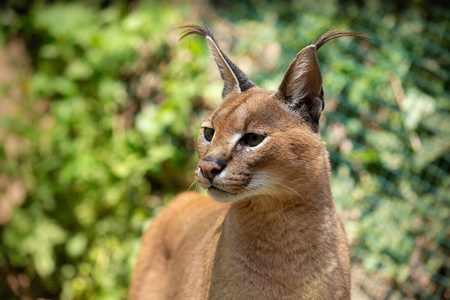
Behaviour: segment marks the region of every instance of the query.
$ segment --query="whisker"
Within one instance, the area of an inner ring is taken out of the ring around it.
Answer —
[[[188,191],[190,191],[191,187],[195,184],[198,183],[196,179],[192,182],[192,183],[187,190]]]

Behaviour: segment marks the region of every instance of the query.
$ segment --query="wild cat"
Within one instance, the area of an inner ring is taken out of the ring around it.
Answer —
[[[161,210],[145,233],[132,277],[129,298],[138,299],[350,299],[350,263],[347,239],[340,219],[336,212],[330,186],[330,168],[329,155],[319,133],[319,119],[324,106],[324,95],[321,72],[316,51],[330,40],[345,36],[369,37],[363,33],[327,31],[299,52],[288,68],[281,83],[276,91],[268,91],[257,86],[222,52],[207,28],[191,25],[185,27],[184,37],[191,34],[199,34],[206,38],[224,83],[223,100],[202,124],[198,137],[199,161],[196,172],[196,180],[208,192],[208,196],[192,192],[182,193]]]

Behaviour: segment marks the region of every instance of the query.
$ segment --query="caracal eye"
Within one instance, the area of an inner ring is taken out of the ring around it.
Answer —
[[[264,139],[265,137],[266,136],[253,133],[248,133],[244,135],[243,140],[244,144],[245,144],[251,147],[254,147],[261,143]]]
[[[204,128],[204,133],[203,131],[205,139],[209,142],[211,142],[211,140],[212,140],[215,133],[215,130],[212,128],[206,127],[208,128]]]

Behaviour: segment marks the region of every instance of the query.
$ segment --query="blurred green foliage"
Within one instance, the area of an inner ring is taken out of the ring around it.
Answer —
[[[242,1],[225,3],[163,4],[157,1],[119,2],[71,2],[49,3],[41,1],[30,6],[9,2],[1,12],[0,40],[5,50],[17,36],[24,41],[29,66],[15,78],[14,84],[0,82],[0,107],[10,107],[6,112],[0,112],[0,170],[5,182],[17,178],[24,182],[25,202],[14,208],[11,218],[0,227],[0,272],[8,278],[0,283],[0,299],[21,295],[68,299],[118,299],[126,297],[128,283],[141,234],[159,208],[174,195],[191,184],[196,161],[195,144],[196,127],[220,96],[222,86],[203,39],[194,37],[178,42],[177,26],[206,19],[225,51],[261,88],[276,89],[290,61],[300,49],[321,32],[336,25],[347,24],[345,29],[360,30],[373,35],[373,40],[345,38],[330,42],[318,52],[324,78],[326,109],[321,121],[323,135],[328,145],[333,167],[333,193],[344,220],[354,254],[354,267],[362,270],[369,280],[380,284],[375,291],[354,275],[354,281],[369,299],[425,298],[429,299],[449,297],[448,245],[450,136],[449,91],[450,63],[449,10],[383,1],[368,1],[364,7],[352,2],[346,4],[330,1],[299,2]],[[0,181],[0,193],[7,194],[8,186]],[[14,90],[19,85],[19,97]]]

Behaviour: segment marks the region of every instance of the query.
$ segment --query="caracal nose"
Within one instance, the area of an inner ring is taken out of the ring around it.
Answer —
[[[209,180],[213,180],[215,176],[219,174],[222,170],[223,169],[220,165],[213,161],[209,161],[201,160],[198,165],[204,177]]]

